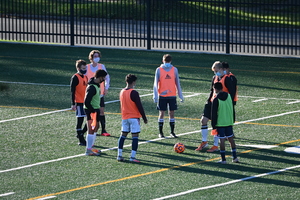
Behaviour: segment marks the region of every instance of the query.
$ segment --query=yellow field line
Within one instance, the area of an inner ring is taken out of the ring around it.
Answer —
[[[63,194],[84,189],[98,186],[116,182],[122,181],[139,177],[149,175],[166,171],[173,169],[178,168],[189,166],[206,162],[214,161],[220,159],[220,157],[216,157],[218,158],[214,158],[202,161],[194,162],[181,165],[179,165],[154,171],[144,173],[130,176],[118,179],[107,181],[95,184],[93,184],[81,187],[63,191],[55,193],[53,193],[41,196],[28,199],[26,200],[34,200],[51,196],[60,195],[58,194]],[[281,143],[275,145],[279,146],[280,145],[297,142],[300,141],[300,139],[296,139],[298,140],[294,140]],[[250,150],[249,150],[238,153],[238,155],[248,153],[254,151],[259,150],[262,148],[258,148]],[[231,155],[229,155],[225,157],[229,157]]]

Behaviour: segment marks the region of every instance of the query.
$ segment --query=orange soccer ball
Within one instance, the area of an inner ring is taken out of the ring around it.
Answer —
[[[183,153],[185,149],[185,147],[183,143],[176,143],[174,146],[174,151],[178,153]]]

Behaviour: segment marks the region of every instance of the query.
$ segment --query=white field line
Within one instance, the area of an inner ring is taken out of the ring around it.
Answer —
[[[10,192],[8,193],[0,194],[0,197],[8,196],[14,194],[16,192]]]
[[[243,178],[241,179],[233,180],[228,182],[212,185],[204,187],[202,187],[186,191],[175,194],[162,197],[154,199],[152,200],[160,200],[167,199],[184,195],[198,191],[203,190],[219,187],[236,183],[243,181],[245,181],[256,178],[261,177],[278,173],[293,169],[298,168],[300,167],[300,165],[296,165],[298,166],[294,166],[282,169],[275,171],[270,172],[256,175],[248,177]]]
[[[56,84],[49,84],[37,83],[19,82],[1,81],[0,82],[1,83],[17,84],[32,85],[50,86],[57,86],[70,87],[70,85]],[[295,101],[294,103],[299,103],[300,101],[299,99],[295,99],[279,98],[269,98],[267,99],[278,100]],[[240,95],[237,97],[246,98],[264,99],[267,97],[263,97],[245,96]],[[136,88],[136,90],[147,91],[154,91],[151,89],[142,89]],[[122,88],[110,87],[110,89],[115,89],[120,90],[124,88]],[[200,95],[204,94],[207,95],[210,93],[196,93],[194,93]],[[193,93],[191,92],[182,92],[185,93]],[[293,104],[292,103],[288,103],[291,104]],[[184,96],[187,97],[189,96]]]
[[[5,170],[1,170],[0,173],[8,172],[31,167],[48,163],[56,162],[58,161],[65,160],[77,157],[83,156],[86,154],[81,154],[77,155],[66,157],[56,159],[52,160],[45,161],[33,164],[23,166],[15,168],[13,168]],[[299,113],[300,111],[300,110],[296,111],[293,111],[270,116],[259,118],[243,121],[234,124],[236,125],[245,123],[250,122],[257,121],[265,119],[267,119],[275,117],[282,116],[294,113]],[[157,138],[155,139],[142,142],[139,142],[139,144],[144,144],[160,140],[165,139],[165,138]],[[178,134],[176,135],[181,136],[196,133],[201,131],[199,130],[195,131]],[[112,150],[117,149],[117,147],[114,147],[110,148],[101,150],[102,152]],[[130,147],[131,145],[130,143],[129,145],[125,145],[124,147]],[[166,137],[166,140],[167,139],[171,137]],[[209,129],[211,129],[210,127]]]
[[[5,122],[18,120],[23,119],[34,117],[46,115],[55,113],[60,112],[71,110],[71,108],[66,109],[58,110],[57,110],[44,113],[37,114],[28,116],[21,117],[10,119],[5,120],[1,120],[0,123],[4,123]]]
[[[286,103],[287,104],[291,104],[300,103],[300,100],[295,101]]]
[[[254,100],[251,102],[257,102],[269,100],[267,98],[263,98],[263,99]]]

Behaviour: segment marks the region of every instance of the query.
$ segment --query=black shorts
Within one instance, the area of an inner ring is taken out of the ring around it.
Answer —
[[[211,119],[211,111],[212,103],[211,102],[207,102],[209,103],[205,104],[203,112],[203,116],[209,119]]]
[[[177,104],[176,97],[172,98],[159,98],[159,100],[157,106],[157,110],[165,111],[169,108],[170,111],[177,110]]]

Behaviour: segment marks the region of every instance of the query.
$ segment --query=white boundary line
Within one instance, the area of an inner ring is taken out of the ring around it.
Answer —
[[[8,196],[14,194],[16,192],[8,192],[10,193],[6,193],[0,194],[0,197]]]
[[[175,194],[162,197],[154,199],[152,200],[160,200],[167,199],[184,195],[198,191],[203,190],[219,187],[231,184],[237,183],[243,181],[249,180],[255,178],[261,177],[278,173],[293,169],[298,168],[300,167],[300,165],[296,165],[298,166],[294,166],[282,169],[275,171],[270,172],[256,175],[248,177],[243,178],[241,179],[233,180],[228,182],[212,185],[204,187],[202,187],[186,191]]]
[[[0,81],[0,83],[18,84],[29,85],[34,85],[51,86],[57,86],[70,87],[70,85],[56,84],[48,84],[38,83],[20,82],[16,82],[4,81]],[[287,103],[288,104],[299,103],[300,101],[299,99],[295,99],[279,98],[267,98],[268,99],[277,100],[282,100],[293,101],[295,102]],[[239,95],[238,97],[245,98],[266,99],[266,98],[266,97],[262,97],[246,96]],[[182,92],[185,93],[191,93],[199,95],[205,94],[206,95],[210,94],[208,93],[200,93],[186,92]],[[142,89],[136,88],[136,90],[147,91],[154,91],[151,89]],[[120,88],[110,87],[110,89],[116,89],[120,90],[124,88]],[[191,95],[189,96],[184,96],[187,97],[191,97],[196,95]]]
[[[11,171],[15,171],[21,169],[28,168],[34,166],[40,165],[48,163],[56,162],[58,161],[65,160],[82,156],[86,155],[84,154],[80,154],[78,155],[77,155],[51,160],[40,162],[33,164],[23,166],[15,168],[13,168],[5,170],[1,170],[0,173],[8,172]],[[293,111],[279,114],[265,117],[254,119],[243,121],[235,123],[235,125],[241,124],[249,122],[263,120],[263,119],[267,119],[275,117],[282,116],[295,113],[299,113],[300,111],[300,110],[296,111]],[[159,140],[166,139],[164,138],[157,138],[155,139],[142,142],[139,142],[139,144],[144,144]],[[196,133],[201,131],[199,130],[200,131],[195,131],[179,134],[177,135],[179,136],[191,134]],[[114,147],[110,148],[101,150],[102,152],[112,150],[117,149],[117,147]],[[124,147],[130,147],[131,145],[130,143],[129,145],[125,145]],[[171,137],[166,137],[166,138],[170,138]]]

